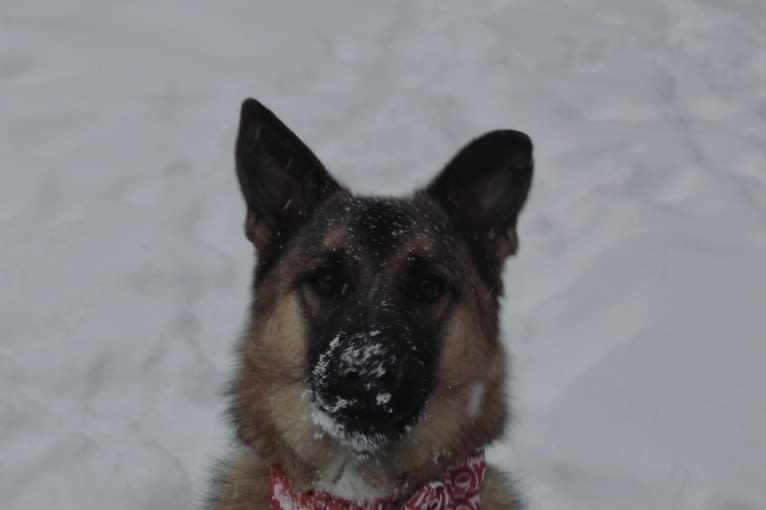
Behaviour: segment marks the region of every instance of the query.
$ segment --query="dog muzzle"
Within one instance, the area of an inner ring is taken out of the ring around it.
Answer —
[[[364,503],[360,503],[340,498],[324,492],[310,491],[302,493],[295,492],[287,475],[276,466],[271,466],[271,478],[270,493],[273,510],[480,510],[480,493],[486,472],[485,454],[481,449],[464,462],[449,469],[442,480],[429,482],[416,491],[409,499],[400,501],[382,499]]]

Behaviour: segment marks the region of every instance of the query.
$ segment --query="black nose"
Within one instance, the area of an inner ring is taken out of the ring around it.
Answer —
[[[330,382],[328,390],[335,396],[348,402],[347,409],[364,410],[384,409],[401,386],[403,371],[400,366],[395,363],[395,357],[388,360],[372,361],[368,367],[345,367],[341,366]]]
[[[347,414],[378,415],[391,414],[394,396],[401,390],[404,371],[395,353],[385,345],[380,343],[363,343],[351,342],[347,345],[338,347],[329,351],[324,358],[320,357],[319,367],[323,367],[321,376],[317,382],[323,399],[331,410]]]

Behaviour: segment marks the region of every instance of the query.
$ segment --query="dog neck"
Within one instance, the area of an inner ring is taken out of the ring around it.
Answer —
[[[323,468],[319,477],[312,485],[317,491],[327,493],[343,499],[359,501],[363,501],[389,498],[397,496],[396,486],[379,473],[370,473],[370,461],[361,459],[351,459],[344,456],[329,462]],[[371,483],[370,478],[376,479],[376,483]]]
[[[381,497],[374,488],[368,484],[348,467],[344,466],[336,479],[330,483],[323,481],[318,484],[316,490],[301,491],[295,488],[289,477],[277,465],[272,465],[270,472],[270,496],[273,510],[421,510],[426,508],[430,510],[479,509],[479,497],[486,470],[486,465],[483,451],[479,450],[462,462],[449,468],[441,479],[428,482],[417,488],[406,490],[407,498],[389,498]]]

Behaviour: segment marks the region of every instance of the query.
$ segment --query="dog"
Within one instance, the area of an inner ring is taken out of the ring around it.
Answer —
[[[441,510],[450,508],[521,509],[523,504],[508,476],[484,462],[483,448],[500,437],[509,418],[506,390],[507,364],[499,326],[499,298],[503,295],[502,272],[505,260],[518,251],[517,220],[529,194],[534,167],[532,142],[526,134],[513,130],[491,131],[467,143],[426,186],[403,198],[357,196],[337,181],[304,143],[266,107],[252,98],[242,104],[235,153],[237,175],[246,206],[245,234],[255,247],[254,297],[238,348],[239,365],[230,390],[230,415],[240,448],[218,469],[206,507],[210,510],[264,510],[394,508]]]

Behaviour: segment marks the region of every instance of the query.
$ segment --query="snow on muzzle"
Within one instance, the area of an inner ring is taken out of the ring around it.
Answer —
[[[336,417],[346,417],[351,424],[364,425],[377,420],[386,420],[394,411],[392,404],[393,396],[400,390],[403,379],[403,371],[395,350],[390,344],[383,341],[380,330],[373,329],[367,332],[348,335],[341,333],[335,336],[329,343],[326,350],[321,354],[311,372],[311,382],[316,402],[324,412]]]
[[[316,426],[353,451],[368,452],[380,449],[402,437],[418,419],[430,393],[434,377],[433,370],[436,361],[430,351],[420,348],[408,325],[394,319],[376,322],[373,326],[357,331],[348,329],[337,332],[318,354],[308,372],[312,398],[311,416]]]

